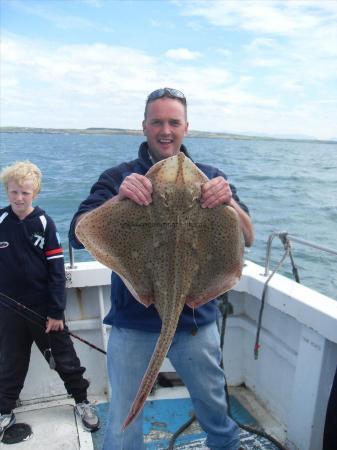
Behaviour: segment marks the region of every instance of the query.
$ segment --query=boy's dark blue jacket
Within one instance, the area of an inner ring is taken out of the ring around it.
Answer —
[[[10,206],[0,210],[0,292],[6,295],[28,307],[33,307],[39,305],[45,305],[46,315],[54,319],[62,319],[66,303],[65,288],[65,273],[63,252],[54,222],[43,210],[38,207],[23,220],[19,219]],[[0,304],[4,304],[7,300],[1,295]]]
[[[81,203],[78,210],[74,216],[70,227],[69,236],[70,243],[73,247],[78,249],[83,247],[76,238],[75,233],[75,224],[78,217],[82,214],[96,208],[114,196],[118,194],[120,185],[125,178],[132,173],[136,173],[144,175],[152,165],[149,155],[147,143],[145,142],[140,145],[138,158],[130,162],[123,163],[118,166],[109,169],[102,173],[98,180],[92,187],[89,195],[86,200]],[[118,327],[138,329],[146,331],[159,332],[161,327],[161,321],[158,314],[153,305],[147,308],[135,300],[118,275],[112,272],[111,283],[111,307],[110,311],[104,320],[104,323]],[[215,320],[218,313],[218,309],[214,301],[212,301],[194,310],[185,306],[180,318],[177,330],[188,330],[211,322]],[[210,179],[220,176],[226,177],[222,172],[211,166],[197,163],[198,168]],[[231,185],[234,199],[240,204],[244,211],[248,212],[247,207],[239,201],[235,187]],[[184,145],[180,149],[189,157],[187,150]]]

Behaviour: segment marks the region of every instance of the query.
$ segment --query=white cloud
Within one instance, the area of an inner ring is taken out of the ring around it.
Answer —
[[[198,59],[202,57],[201,53],[196,51],[192,51],[186,48],[178,48],[176,49],[171,49],[167,51],[166,50],[165,56],[168,58],[177,60],[181,60],[190,61]]]
[[[225,48],[220,48],[216,49],[216,52],[220,55],[226,58],[230,57],[232,54],[232,53],[229,49]]]
[[[268,34],[258,34],[249,44],[244,46],[245,55],[244,64],[252,69],[252,77],[256,71],[260,70],[258,76],[260,84],[264,83],[265,88],[291,92],[307,99],[314,98],[320,95],[329,96],[329,82],[337,86],[337,30],[335,23],[337,9],[332,9],[335,16],[331,15],[331,7],[327,15],[329,5],[324,2],[294,2],[287,2],[287,7],[299,14],[301,9],[303,14],[312,16],[315,14],[317,26],[304,30],[299,29],[295,32],[281,38]],[[276,6],[280,2],[274,2],[270,4]]]
[[[304,97],[305,95],[305,90],[302,82],[299,78],[290,80],[279,76],[273,76],[269,77],[266,77],[266,79],[270,83],[276,86],[278,86],[279,90],[295,94],[303,94]]]
[[[154,28],[159,28],[162,30],[172,30],[175,28],[175,24],[171,22],[169,22],[165,20],[160,20],[151,18],[149,22],[150,22],[150,25]]]
[[[250,63],[254,66],[264,68],[271,68],[276,67],[281,65],[282,63],[281,61],[277,59],[267,58],[254,58],[250,60]]]
[[[271,74],[265,78],[266,84],[273,87],[268,93],[256,89],[254,74],[250,68],[238,74],[230,71],[220,58],[198,65],[198,60],[191,60],[184,64],[178,59],[157,59],[144,52],[131,48],[101,44],[79,45],[61,45],[25,39],[16,35],[4,34],[2,46],[3,61],[1,66],[2,94],[2,125],[82,128],[95,127],[140,128],[145,100],[148,93],[155,89],[166,85],[178,88],[186,94],[188,100],[190,126],[194,129],[218,131],[247,131],[284,133],[311,134],[321,137],[332,137],[335,104],[326,104],[323,109],[308,100],[300,89],[302,85],[300,76],[288,78],[284,72],[275,79]],[[301,94],[304,98],[297,98],[296,108],[284,103],[281,93]],[[262,43],[255,43],[255,48],[261,48]]]
[[[86,127],[92,124],[108,126],[120,121],[119,126],[127,126],[127,121],[134,126],[140,124],[141,118],[140,112],[136,113],[135,103],[141,110],[145,97],[145,93],[152,89],[157,77],[152,58],[142,52],[128,48],[116,47],[101,44],[68,46],[54,46],[14,36],[3,38],[2,47],[7,58],[3,58],[1,69],[1,78],[3,83],[2,96],[2,125],[20,125],[62,127]],[[122,120],[120,111],[122,103],[125,116]]]
[[[238,1],[234,0],[220,1],[216,0],[200,1],[196,1],[182,2],[181,5],[184,15],[202,17],[214,25],[229,28],[233,28],[237,27],[256,32],[275,34],[297,34],[309,29],[324,25],[327,16],[322,14],[328,12],[331,16],[331,22],[333,22],[333,16],[336,16],[337,10],[336,5],[330,5],[334,2],[315,1],[253,0]],[[323,13],[317,15],[317,11]]]
[[[150,23],[152,27],[153,26],[155,28],[160,28],[162,26],[162,22],[158,20],[154,19],[150,19]]]
[[[197,21],[193,20],[194,21],[189,21],[186,23],[186,27],[195,32],[200,32],[204,28],[200,22],[201,21]]]
[[[9,110],[19,115],[22,105],[22,114],[26,121],[33,118],[34,114],[28,115],[24,105],[35,105],[35,111],[48,109],[49,113],[44,115],[43,122],[52,121],[57,117],[57,122],[67,126],[67,120],[78,120],[77,127],[92,126],[92,121],[98,126],[122,126],[115,123],[121,121],[122,112],[115,113],[115,106],[123,104],[123,110],[133,108],[133,113],[128,126],[138,126],[140,115],[137,122],[132,119],[142,108],[147,93],[156,88],[165,85],[170,85],[184,90],[187,96],[191,98],[191,104],[205,103],[212,109],[212,102],[240,104],[246,102],[263,104],[269,100],[259,99],[243,92],[239,85],[234,86],[231,74],[225,69],[216,65],[200,67],[182,65],[180,61],[170,60],[159,65],[155,59],[142,52],[132,49],[101,44],[83,45],[52,46],[12,35],[4,38],[3,42],[4,54],[8,55],[3,63],[2,76],[5,86],[3,90],[4,109],[7,125]],[[42,119],[39,113],[36,120]],[[101,108],[102,114],[96,114]],[[103,113],[110,109],[108,115]],[[244,84],[248,79],[243,79]],[[68,110],[60,112],[64,108]]]
[[[248,45],[247,44],[245,48],[247,52],[251,52],[249,51],[255,52],[267,50],[272,50],[273,52],[278,45],[278,42],[274,39],[264,37],[260,37],[255,39]]]

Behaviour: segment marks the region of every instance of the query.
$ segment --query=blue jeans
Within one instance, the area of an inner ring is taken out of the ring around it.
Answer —
[[[227,414],[227,406],[224,388],[225,380],[223,370],[219,367],[220,357],[219,333],[215,322],[199,328],[196,335],[183,331],[177,332],[174,338],[168,354],[169,359],[186,386],[190,394],[198,421],[207,435],[206,445],[212,450],[237,450],[239,446],[239,433],[238,426]],[[143,435],[143,414],[141,413],[125,431],[121,433],[121,428],[136,394],[140,383],[144,374],[158,338],[159,334],[130,329],[112,327],[108,347],[108,369],[112,392],[112,396],[107,420],[107,424],[103,446],[103,450],[144,450]]]

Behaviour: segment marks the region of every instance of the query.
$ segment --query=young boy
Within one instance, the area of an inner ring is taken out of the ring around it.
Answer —
[[[66,390],[75,400],[75,411],[87,431],[96,431],[99,427],[99,421],[94,408],[87,400],[87,390],[89,383],[83,376],[85,369],[80,363],[64,323],[64,311],[66,303],[65,286],[65,276],[63,252],[54,222],[42,209],[32,204],[40,191],[42,175],[38,167],[30,162],[17,162],[1,171],[0,178],[4,184],[9,200],[9,206],[0,210],[0,430],[0,442],[6,429],[15,423],[15,416],[13,412],[22,389],[29,365],[31,346],[34,341],[49,364],[57,371],[64,383]],[[37,316],[30,312],[24,313],[22,309],[15,308],[9,297],[45,318],[40,325],[36,324]]]

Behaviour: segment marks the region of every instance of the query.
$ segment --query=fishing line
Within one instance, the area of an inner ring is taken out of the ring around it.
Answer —
[[[4,293],[0,292],[0,300],[2,305],[10,309],[23,318],[27,320],[45,330],[45,324],[46,318],[41,315],[35,311],[10,297]],[[92,348],[106,355],[106,351],[96,346],[88,341],[73,333],[66,329],[62,330],[72,337],[78,340]],[[11,306],[4,301],[1,297],[11,301],[15,306]],[[30,318],[28,315],[29,313],[34,315],[37,319]],[[25,310],[25,314],[17,309],[17,308]],[[49,349],[51,353],[51,348],[45,350],[48,351]]]

